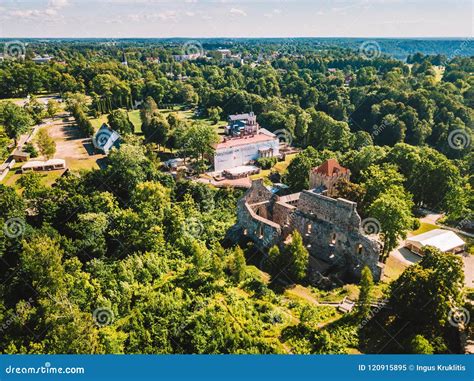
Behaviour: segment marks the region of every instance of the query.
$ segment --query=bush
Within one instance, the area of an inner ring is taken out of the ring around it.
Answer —
[[[28,153],[29,153],[31,158],[35,158],[38,157],[38,152],[34,145],[31,143],[26,143],[23,150]]]
[[[273,167],[278,161],[278,158],[276,157],[269,157],[267,158],[258,158],[256,162],[259,167],[265,170],[265,169],[269,169]]]
[[[415,231],[419,229],[421,225],[420,220],[416,218],[414,219],[413,220],[413,225],[412,230]]]

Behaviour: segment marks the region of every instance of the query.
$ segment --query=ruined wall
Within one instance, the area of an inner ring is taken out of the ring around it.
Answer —
[[[311,255],[330,264],[339,270],[344,270],[349,278],[359,279],[362,268],[367,265],[372,271],[375,280],[379,280],[382,274],[381,270],[378,265],[381,247],[379,243],[365,236],[356,229],[347,229],[339,225],[296,211],[292,217],[292,223],[289,227],[284,229],[283,236],[290,234],[292,230],[297,229],[302,236],[304,243]]]
[[[273,221],[282,226],[287,225],[285,224],[289,223],[291,214],[296,210],[296,206],[290,205],[286,203],[278,201],[274,203],[273,208]]]
[[[282,242],[296,229],[301,234],[304,243],[312,257],[324,261],[335,271],[343,272],[350,279],[359,279],[363,266],[369,266],[377,282],[383,273],[379,263],[379,255],[381,251],[381,244],[377,241],[364,235],[360,230],[361,220],[356,210],[356,203],[347,200],[330,198],[310,191],[304,191],[299,194],[282,197],[281,201],[265,188],[262,181],[253,182],[252,186],[238,203],[238,224],[243,234],[251,238],[259,248],[263,250]],[[291,205],[284,200],[291,200]]]
[[[281,234],[281,226],[271,220],[272,214],[272,204],[271,200],[273,195],[263,184],[263,180],[257,180],[252,183],[251,188],[247,191],[243,198],[239,200],[237,209],[238,227],[242,234],[251,238],[254,242],[261,250],[265,250],[279,242]]]
[[[338,225],[341,229],[345,229],[350,231],[359,230],[361,221],[360,217],[356,211],[356,203],[346,200],[340,198],[338,199],[331,198],[311,191],[303,191],[300,196],[297,206],[298,210],[307,215],[320,220],[333,224]]]

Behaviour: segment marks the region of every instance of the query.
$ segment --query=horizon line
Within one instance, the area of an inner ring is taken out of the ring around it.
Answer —
[[[129,37],[109,37],[111,36],[103,37],[77,37],[79,36],[71,37],[64,36],[60,37],[24,37],[26,36],[6,37],[0,36],[0,39],[4,40],[25,39],[102,39],[113,39],[117,40],[130,39],[203,39],[201,40],[210,39],[461,39],[470,40],[474,39],[474,36],[407,36],[403,37],[395,36],[386,37],[374,36],[295,36],[231,36],[233,37],[225,36],[200,37],[194,36],[178,36],[156,37],[139,37],[135,36]]]

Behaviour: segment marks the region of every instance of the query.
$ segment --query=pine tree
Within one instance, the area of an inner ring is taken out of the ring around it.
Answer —
[[[306,276],[309,263],[309,254],[303,243],[302,237],[299,232],[295,230],[292,235],[292,241],[287,247],[287,252],[290,260],[291,266],[290,264],[291,275],[295,281],[302,281]]]
[[[373,282],[373,276],[371,271],[366,265],[361,272],[360,289],[359,300],[358,298],[357,309],[358,313],[362,319],[366,318],[370,311],[370,307],[371,295],[374,283]]]
[[[232,259],[231,268],[232,274],[234,278],[235,281],[239,283],[245,278],[246,270],[246,262],[244,254],[242,249],[238,246],[234,249],[234,254]]]

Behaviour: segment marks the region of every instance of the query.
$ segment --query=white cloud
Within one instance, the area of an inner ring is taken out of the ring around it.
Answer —
[[[279,9],[273,9],[271,12],[267,13],[264,14],[265,17],[270,18],[271,18],[277,15],[279,15],[283,12]]]
[[[177,18],[177,12],[175,11],[165,11],[157,14],[157,17],[161,19],[162,20],[173,20]]]
[[[68,5],[69,5],[69,0],[49,0],[48,4],[48,8],[60,9]]]
[[[244,10],[236,8],[231,8],[230,11],[230,13],[235,15],[242,16],[247,16],[247,14]]]
[[[49,0],[46,8],[42,9],[11,9],[7,11],[3,10],[3,12],[7,19],[12,18],[21,18],[30,20],[39,19],[50,19],[52,20],[57,19],[60,17],[58,13],[59,10],[65,7],[69,4],[68,0]]]

